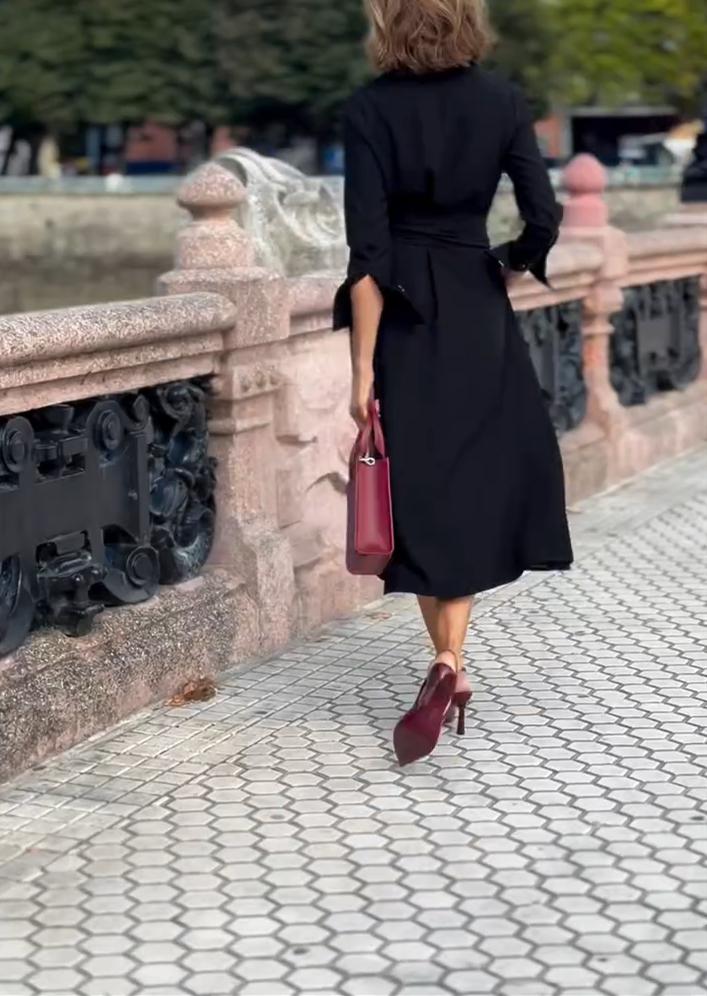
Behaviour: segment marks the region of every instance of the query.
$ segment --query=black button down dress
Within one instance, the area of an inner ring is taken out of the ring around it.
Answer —
[[[374,360],[376,387],[391,463],[396,550],[383,578],[387,592],[407,592],[447,599],[471,595],[517,579],[526,570],[566,569],[572,562],[560,449],[526,348],[505,290],[504,268],[529,271],[546,283],[546,256],[557,238],[561,213],[538,148],[529,109],[514,86],[475,66],[424,75],[389,73],[355,93],[345,109],[346,186],[345,203],[350,260],[348,278],[335,297],[334,328],[351,327],[351,286],[367,274],[377,281],[385,300]],[[502,173],[510,175],[525,228],[517,240],[491,250],[486,229],[487,217]]]

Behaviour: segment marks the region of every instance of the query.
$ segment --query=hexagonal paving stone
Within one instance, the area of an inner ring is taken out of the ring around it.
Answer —
[[[32,974],[27,978],[27,982],[33,987],[35,991],[54,994],[65,993],[73,993],[79,986],[83,980],[82,974],[72,969],[53,968],[39,971]]]
[[[214,972],[204,972],[191,974],[184,984],[185,992],[192,993],[196,996],[231,996],[234,992],[234,976],[230,973]],[[272,996],[276,996],[276,990],[271,987]],[[240,991],[245,992],[245,988]]]
[[[359,978],[355,977],[350,979],[343,984],[342,991],[348,996],[392,996],[396,987],[395,983],[385,978],[367,975]]]
[[[204,928],[200,929],[188,929],[179,936],[179,946],[183,949],[199,951],[218,951],[227,947],[234,938],[226,931],[216,928],[211,929]]]
[[[471,993],[480,996],[497,992],[498,979],[482,971],[465,971],[463,972],[454,972],[447,976],[445,981],[451,992],[467,996]]]
[[[83,961],[80,968],[92,978],[121,978],[129,975],[136,967],[135,962],[121,954],[109,954],[101,956],[95,956]],[[108,984],[106,983],[106,992],[108,992]]]
[[[106,996],[109,992],[111,996],[137,996],[138,992],[137,986],[129,979],[122,976],[116,977],[107,977],[93,978],[83,984],[80,990],[81,996]]]
[[[326,968],[297,969],[288,977],[288,981],[297,989],[305,993],[323,991],[328,992],[337,991],[341,983],[341,977],[338,973]]]
[[[2,958],[0,961],[0,978],[5,982],[13,984],[18,983],[29,976],[33,970],[32,965],[25,960],[15,959],[6,959]]]
[[[377,954],[365,953],[356,953],[340,957],[334,964],[335,969],[345,978],[368,975],[372,976],[383,975],[390,971],[391,965],[390,960]],[[390,952],[385,953],[390,957]]]

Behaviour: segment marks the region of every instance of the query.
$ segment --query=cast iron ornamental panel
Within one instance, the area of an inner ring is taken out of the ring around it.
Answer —
[[[700,278],[696,276],[672,281],[662,281],[626,289],[623,309],[612,320],[614,331],[611,341],[611,381],[623,405],[628,406],[643,404],[658,392],[684,388],[697,378],[701,365],[701,353],[699,335],[700,305]]]
[[[555,428],[561,434],[578,426],[585,418],[587,403],[587,392],[583,372],[582,341],[582,301],[568,301],[560,304],[518,313],[517,317],[523,337],[527,343],[532,361]]]
[[[50,407],[0,420],[0,657],[19,647],[34,624],[56,626],[72,637],[85,634],[105,606],[139,603],[153,596],[161,583],[175,584],[198,573],[208,558],[214,535],[215,462],[208,456],[207,385],[203,379],[160,386],[137,393]]]

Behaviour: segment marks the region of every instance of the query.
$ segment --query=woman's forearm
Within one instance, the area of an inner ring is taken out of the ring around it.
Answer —
[[[355,284],[351,290],[353,319],[351,339],[352,387],[350,412],[360,429],[366,424],[370,400],[374,386],[373,363],[379,327],[383,309],[383,297],[375,280],[371,276],[366,276]]]
[[[356,283],[351,290],[353,317],[353,324],[351,340],[351,350],[352,368],[354,375],[366,375],[373,370],[373,361],[380,322],[383,309],[383,297],[377,284],[372,277],[366,276]]]

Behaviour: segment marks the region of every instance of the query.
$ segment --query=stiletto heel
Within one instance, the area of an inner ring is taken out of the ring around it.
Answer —
[[[465,723],[466,703],[458,706],[457,729],[457,735],[461,736],[465,735],[466,727]]]
[[[455,690],[450,709],[445,722],[451,724],[455,718],[454,710],[457,709],[457,734],[462,736],[465,732],[465,716],[466,708],[473,696],[473,690],[469,682],[466,669],[462,668],[457,671]]]
[[[455,693],[457,677],[455,669],[441,661],[436,661],[421,688],[413,708],[399,721],[394,730],[394,746],[400,765],[405,766],[428,756],[434,749],[440,737],[443,724],[448,713]]]

